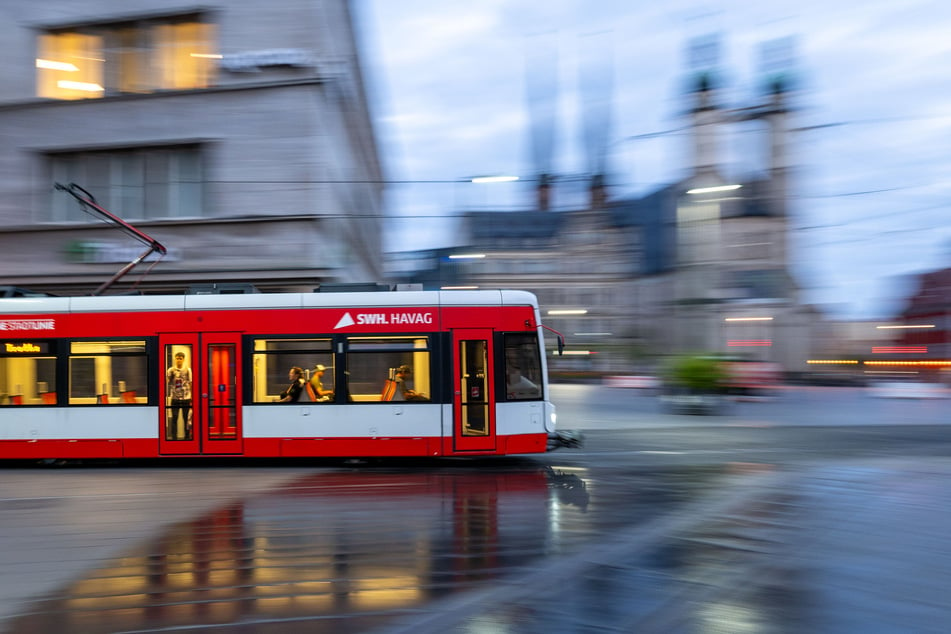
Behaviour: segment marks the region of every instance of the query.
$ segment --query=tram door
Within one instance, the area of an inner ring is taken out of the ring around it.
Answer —
[[[163,396],[159,410],[159,453],[169,455],[218,454],[237,454],[242,453],[240,381],[240,333],[177,333],[160,335],[161,364],[160,381]]]
[[[496,450],[495,413],[495,401],[493,392],[492,361],[492,329],[459,329],[453,331],[454,407],[454,450],[459,451],[487,451]]]

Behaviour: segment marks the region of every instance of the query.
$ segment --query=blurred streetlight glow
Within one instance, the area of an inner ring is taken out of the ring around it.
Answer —
[[[439,290],[474,290],[480,287],[476,285],[463,285],[461,286],[441,286]]]
[[[925,328],[933,328],[936,326],[933,324],[929,324],[927,325],[882,325],[875,327],[878,329],[902,329]]]
[[[733,317],[729,318],[725,318],[724,321],[729,322],[738,322],[761,321],[772,321],[774,317]]]
[[[938,360],[934,361],[864,361],[862,364],[872,366],[909,366],[932,367],[944,367],[951,366],[951,361],[947,360]]]
[[[587,309],[554,309],[546,311],[548,315],[583,315],[588,313]]]
[[[871,350],[873,354],[926,354],[928,350],[927,346],[873,346]]]
[[[487,183],[508,182],[519,181],[519,176],[495,175],[497,176],[484,176],[471,178],[471,183]]]
[[[728,185],[724,185],[689,189],[686,193],[692,195],[736,190],[743,186],[739,184],[732,184]]]
[[[455,254],[449,255],[449,259],[482,259],[487,256],[484,254]]]

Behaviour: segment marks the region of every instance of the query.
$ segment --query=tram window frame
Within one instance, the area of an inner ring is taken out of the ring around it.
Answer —
[[[352,335],[345,338],[344,373],[347,398],[351,402],[361,404],[387,402],[397,402],[411,404],[433,402],[433,390],[438,382],[438,375],[433,371],[436,346],[436,334],[414,334]],[[403,394],[396,375],[401,366],[409,366],[412,378],[412,388],[417,396],[406,398]]]
[[[318,336],[312,335],[254,335],[245,337],[245,347],[250,357],[250,362],[245,385],[246,402],[254,405],[275,403],[279,398],[280,393],[288,387],[288,372],[293,367],[300,367],[304,373],[304,380],[309,383],[313,378],[316,365],[322,365],[326,368],[323,379],[323,388],[336,392],[334,385],[337,385],[334,349],[334,338],[329,335]],[[297,403],[333,403],[334,399],[314,401],[308,390],[304,389]],[[270,344],[276,344],[275,349],[259,348]],[[282,361],[269,361],[278,358]]]
[[[497,380],[497,394],[502,395],[502,399],[507,402],[541,401],[544,397],[544,374],[541,361],[541,346],[537,332],[504,332],[499,334],[499,342],[502,353],[499,357],[499,363],[502,367]]]
[[[0,340],[0,406],[27,407],[56,405],[58,401],[57,388],[58,341],[53,339],[41,339],[29,340]],[[34,380],[17,383],[17,373],[26,370],[15,366],[28,366],[30,359],[34,362],[32,368],[26,371]],[[37,362],[41,361],[44,368],[42,374],[38,371]],[[29,347],[35,347],[40,349],[35,351]]]
[[[151,387],[154,383],[154,373],[152,367],[153,345],[149,337],[122,337],[116,338],[70,339],[64,347],[66,389],[65,402],[71,406],[94,406],[99,405],[142,406],[150,404]],[[92,383],[83,383],[78,379],[91,370],[93,376]],[[104,351],[96,347],[106,347]]]

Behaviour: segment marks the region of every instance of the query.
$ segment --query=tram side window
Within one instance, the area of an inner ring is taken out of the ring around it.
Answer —
[[[69,368],[69,404],[143,404],[148,402],[148,360],[145,340],[117,340],[113,341],[74,341],[70,343]]]
[[[393,337],[353,337],[348,339],[346,364],[348,396],[352,402],[402,401],[411,402],[428,402],[431,397],[431,371],[429,338],[417,336]]]
[[[539,344],[537,335],[533,333],[505,333],[503,337],[503,341],[505,365],[505,389],[506,399],[510,401],[529,400],[537,400],[542,398],[543,377],[541,367]]]
[[[0,405],[56,405],[55,341],[5,341],[0,344],[0,400]]]
[[[253,340],[253,376],[252,403],[272,403],[279,400],[281,393],[290,386],[289,371],[296,367],[301,369],[306,388],[301,390],[299,402],[309,402],[326,403],[333,402],[333,396],[317,396],[318,385],[325,391],[334,392],[334,373],[332,347],[332,341],[328,338],[321,339],[285,338],[261,338]],[[322,366],[323,374],[317,375]]]

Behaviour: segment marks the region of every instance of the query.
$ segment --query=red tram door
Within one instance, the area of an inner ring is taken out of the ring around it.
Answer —
[[[492,329],[458,329],[453,331],[453,355],[454,427],[453,441],[454,451],[492,451],[496,449],[495,412],[495,400],[493,391],[492,362]]]
[[[180,333],[160,335],[160,355],[163,364],[160,381],[163,396],[159,410],[159,451],[163,455],[240,454],[242,450],[240,395],[240,335],[236,333]]]

